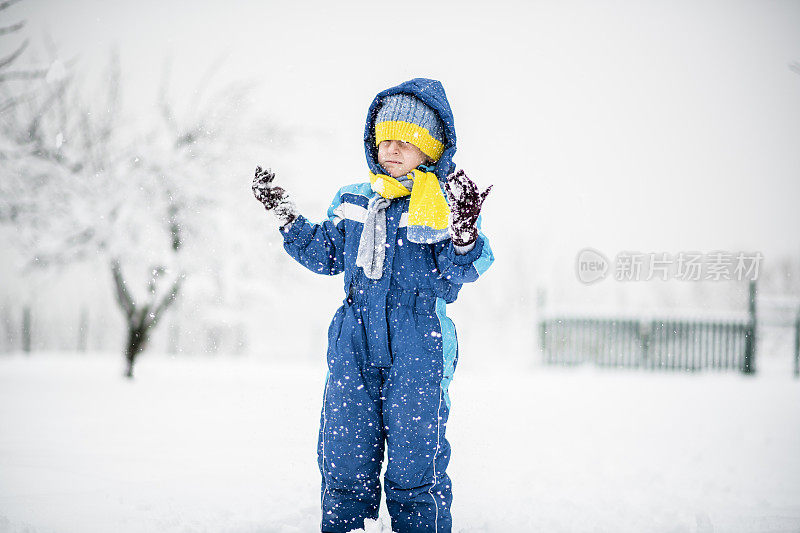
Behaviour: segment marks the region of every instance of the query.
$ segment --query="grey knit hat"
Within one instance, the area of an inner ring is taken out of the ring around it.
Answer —
[[[407,94],[394,94],[384,98],[375,120],[375,133],[376,145],[385,140],[399,140],[413,144],[434,161],[438,160],[444,149],[444,127],[438,115],[433,109],[413,95]]]

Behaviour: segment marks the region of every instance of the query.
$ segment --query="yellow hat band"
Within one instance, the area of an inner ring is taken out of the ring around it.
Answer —
[[[418,147],[423,153],[435,161],[442,155],[444,148],[443,143],[431,136],[428,130],[415,124],[403,121],[384,121],[376,124],[375,128],[376,146],[385,140],[397,140],[411,143]]]

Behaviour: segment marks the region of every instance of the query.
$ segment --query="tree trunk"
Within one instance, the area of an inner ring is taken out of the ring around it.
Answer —
[[[146,324],[138,323],[140,324],[129,324],[128,337],[125,354],[126,358],[126,368],[125,377],[129,378],[133,378],[133,370],[136,358],[146,347],[149,340],[150,331]]]
[[[89,316],[87,308],[84,306],[81,310],[78,330],[77,351],[84,353],[87,351],[88,343],[88,338]]]
[[[31,307],[26,305],[23,309],[22,324],[21,330],[22,350],[25,354],[30,354],[32,347],[32,328]]]
[[[183,275],[178,276],[173,282],[171,289],[157,302],[157,278],[164,272],[163,268],[152,268],[153,276],[148,284],[149,290],[149,301],[137,304],[132,295],[128,290],[119,261],[114,259],[111,264],[112,274],[116,290],[117,302],[125,315],[128,328],[128,338],[125,351],[126,365],[125,377],[133,379],[133,369],[137,355],[146,348],[151,331],[157,324],[164,311],[175,301],[178,295]]]

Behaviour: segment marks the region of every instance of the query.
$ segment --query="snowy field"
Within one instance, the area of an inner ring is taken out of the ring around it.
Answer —
[[[449,472],[454,482],[454,532],[567,532],[800,532],[800,381],[792,379],[789,367],[747,378],[735,373],[682,375],[543,368],[530,364],[490,372],[460,367],[451,388],[453,409],[447,432],[454,449]],[[319,475],[316,464],[316,438],[325,372],[324,364],[277,364],[248,359],[143,355],[133,383],[121,378],[122,360],[117,354],[51,354],[0,357],[0,532],[228,532],[318,532]],[[368,524],[367,531],[389,531],[384,505],[380,523]]]

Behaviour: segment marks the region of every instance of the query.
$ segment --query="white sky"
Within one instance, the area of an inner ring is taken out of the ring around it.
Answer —
[[[7,11],[10,19],[26,18],[34,41],[46,30],[66,57],[77,55],[82,68],[100,70],[115,45],[122,59],[125,101],[134,114],[152,103],[166,57],[173,59],[175,94],[182,94],[218,58],[225,62],[215,82],[219,86],[235,80],[255,80],[260,112],[286,127],[306,130],[281,175],[311,219],[319,218],[333,193],[341,184],[364,180],[365,169],[361,139],[366,108],[376,92],[414,76],[434,77],[443,81],[453,108],[460,142],[455,161],[482,185],[496,184],[485,210],[485,228],[498,254],[521,242],[531,250],[531,259],[568,271],[578,250],[589,245],[611,257],[624,250],[678,253],[683,250],[763,251],[766,261],[785,253],[800,254],[800,76],[789,69],[791,61],[800,61],[800,1],[528,2],[445,3],[409,2],[379,3],[202,1],[26,0]],[[233,171],[246,187],[254,166],[288,159],[265,148]]]

